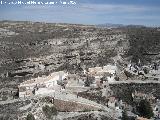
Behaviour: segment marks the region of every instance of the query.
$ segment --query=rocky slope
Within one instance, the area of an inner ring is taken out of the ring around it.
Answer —
[[[152,62],[159,62],[160,54],[160,32],[158,28],[154,28],[138,27],[131,26],[115,28],[102,28],[94,26],[81,25],[69,24],[62,24],[33,22],[1,21],[0,24],[0,101],[12,100],[17,97],[17,86],[22,82],[30,78],[45,75],[47,75],[53,71],[66,70],[71,73],[81,73],[85,68],[99,66],[103,66],[109,64],[116,64],[121,72],[125,65],[131,60],[136,62],[140,59],[146,64]],[[10,117],[15,117],[16,110],[19,110],[24,104],[28,104],[28,110],[31,100],[25,101],[15,102],[16,106],[9,104],[12,107],[8,107],[8,112],[13,111]],[[123,90],[119,90],[119,86],[115,86],[111,87],[115,93],[124,96],[126,94],[122,94]],[[88,119],[90,114],[75,117],[68,118],[68,120],[77,119]],[[102,114],[97,116],[103,116],[101,119],[107,119]],[[3,114],[6,110],[5,108],[1,110]],[[94,119],[95,115],[89,117]],[[159,89],[157,89],[157,93],[159,93]]]
[[[120,29],[111,29],[97,28],[94,26],[89,26],[69,24],[60,24],[42,23],[22,22],[6,21],[2,21],[0,24],[1,31],[0,32],[1,36],[0,41],[0,54],[1,58],[0,61],[1,97],[3,97],[4,92],[8,94],[8,89],[13,89],[13,92],[17,85],[21,82],[32,77],[35,77],[49,74],[50,72],[62,70],[66,70],[72,73],[75,73],[75,71],[80,72],[87,67],[101,66],[105,65],[109,63],[115,63],[115,61],[122,61],[121,55],[126,51],[128,51],[128,42],[127,37],[125,32]],[[7,35],[9,31],[16,34]],[[5,97],[2,99],[6,99]]]
[[[62,24],[33,22],[1,21],[0,24],[0,57],[0,75],[1,99],[6,93],[8,94],[15,94],[16,86],[21,82],[32,77],[35,77],[49,74],[50,72],[62,70],[66,70],[71,73],[80,72],[86,67],[103,66],[109,63],[115,64],[115,62],[120,69],[124,66],[124,64],[128,63],[131,59],[136,62],[139,58],[145,63],[153,61],[158,61],[160,57],[160,39],[160,31],[156,28],[137,27],[131,26],[124,27],[118,28],[98,28],[95,26],[80,25],[70,24]],[[9,91],[13,91],[12,93]],[[5,97],[2,99],[6,99]]]

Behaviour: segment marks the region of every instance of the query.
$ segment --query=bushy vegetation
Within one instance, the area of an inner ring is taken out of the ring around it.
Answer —
[[[118,85],[114,84],[116,85],[110,85],[110,88],[116,96],[124,101],[128,104],[132,105],[133,103],[132,92],[134,91],[134,87],[136,86],[132,86],[129,84],[122,84]]]
[[[126,74],[127,79],[133,77],[135,75],[133,75],[127,71],[125,69],[124,72],[125,76]]]
[[[33,114],[31,113],[29,113],[26,118],[26,120],[35,120],[35,118]]]
[[[128,52],[128,56],[129,55],[133,56],[132,60],[135,62],[138,62],[139,59],[141,59],[143,63],[150,62],[153,58],[154,55],[160,52],[160,31],[156,31],[158,30],[154,28],[135,28],[131,27],[133,28],[128,28],[127,33],[130,44],[130,48]]]
[[[122,112],[122,120],[129,120],[129,118],[126,110],[124,109]]]
[[[85,86],[88,87],[93,83],[94,78],[89,76],[88,76],[86,80],[85,81]]]
[[[146,100],[141,100],[139,104],[139,106],[137,106],[137,109],[140,115],[140,116],[150,119],[152,117],[153,117],[154,114],[151,106],[150,102]]]
[[[46,105],[42,107],[43,113],[45,114],[46,118],[51,119],[58,114],[58,113],[57,109],[53,106]]]

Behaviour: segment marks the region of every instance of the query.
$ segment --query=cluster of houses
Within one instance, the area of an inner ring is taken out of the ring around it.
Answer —
[[[92,84],[91,85],[91,86],[98,87],[102,88],[102,97],[104,97],[105,96],[108,102],[106,104],[108,107],[113,108],[117,110],[119,110],[124,108],[128,105],[127,104],[118,98],[114,96],[110,90],[109,85],[109,83],[111,83],[115,81],[116,73],[118,70],[117,66],[115,65],[105,65],[107,66],[100,67],[88,68],[88,73],[86,70],[84,73],[88,74],[88,75],[93,77],[94,79],[92,80],[94,80]],[[105,77],[104,79],[103,81],[103,77]]]
[[[46,94],[56,92],[54,91],[59,90],[63,88],[67,85],[68,75],[69,77],[68,73],[67,73],[63,71],[58,71],[60,72],[55,72],[49,75],[50,76],[45,76],[39,77],[25,81],[18,86],[19,90],[19,97],[26,97],[34,95],[42,94]],[[93,78],[93,82],[92,82],[91,86],[97,87],[101,86],[102,78],[102,77],[107,76],[105,79],[107,80],[103,82],[104,87],[106,85],[110,82],[113,82],[116,74],[117,68],[115,65],[106,65],[108,66],[99,67],[89,68],[87,72],[84,74],[87,74]]]
[[[44,76],[32,79],[25,81],[18,86],[19,90],[19,97],[22,98],[28,97],[36,95],[45,94],[45,95],[48,94],[52,93],[53,95],[55,92],[56,91],[60,91],[65,88],[68,82],[69,78],[69,74],[63,71],[58,71],[60,72],[55,72],[51,74],[48,76]],[[108,66],[90,68],[89,67],[87,71],[84,71],[84,73],[94,78],[92,84],[92,86],[96,87],[100,87],[101,85],[102,89],[102,97],[105,96],[108,101],[106,104],[109,107],[118,110],[129,107],[128,104],[127,104],[118,98],[117,98],[114,96],[112,96],[112,92],[109,96],[106,90],[110,91],[109,90],[108,84],[115,81],[116,72],[117,70],[117,66],[115,65],[106,65]],[[151,104],[154,111],[155,116],[159,117],[160,119],[160,100],[157,100],[156,97],[153,96],[153,94],[147,94],[135,91],[132,94],[133,101],[135,102],[139,102],[143,99],[147,99]],[[131,65],[129,69],[133,70],[136,69],[135,66]],[[106,76],[104,81],[102,81],[102,79],[105,75]],[[105,92],[103,92],[104,89]],[[107,94],[108,96],[105,95]]]
[[[153,110],[154,116],[154,118],[159,119],[160,119],[160,100],[155,97],[154,96],[154,95],[150,93],[151,94],[141,93],[143,92],[134,91],[132,94],[132,96],[133,102],[138,103],[142,100],[146,99],[147,100],[149,101]],[[112,96],[108,97],[108,99],[107,106],[111,108],[113,108],[117,110],[124,109],[124,108],[128,110],[128,111],[132,111],[134,108],[126,103],[119,99],[114,96]],[[139,117],[135,116],[138,118],[141,118]],[[135,117],[134,113],[133,116]]]
[[[108,81],[106,82],[108,83],[116,81],[115,80],[116,73],[117,69],[117,66],[113,65],[106,65],[108,66],[98,67],[90,68],[88,69],[88,73],[87,74],[92,77],[93,77],[92,87],[93,86],[97,87],[96,86],[98,87],[101,86],[101,80],[105,75],[105,79],[106,81],[102,81],[104,82]]]
[[[53,93],[57,90],[64,89],[66,84],[67,84],[67,75],[69,74],[63,71],[58,71],[60,72],[55,72],[51,74],[48,76],[40,77],[25,81],[18,86],[19,90],[19,97],[27,97],[40,94],[44,94]]]
[[[130,65],[129,63],[125,69],[126,71],[134,75],[141,75],[145,77],[151,78],[155,78],[159,79],[160,77],[160,66],[156,63],[155,63],[148,65],[142,65],[140,59],[139,62],[137,64],[135,63],[130,62]]]

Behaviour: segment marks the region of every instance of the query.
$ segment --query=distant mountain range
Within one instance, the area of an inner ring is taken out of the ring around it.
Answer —
[[[142,25],[130,25],[118,24],[106,23],[104,24],[100,24],[96,25],[97,27],[108,28],[113,28],[126,27],[136,27],[137,28],[146,27]]]

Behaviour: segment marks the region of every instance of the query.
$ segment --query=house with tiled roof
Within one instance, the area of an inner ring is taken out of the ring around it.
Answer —
[[[114,82],[115,80],[115,78],[117,70],[117,66],[115,65],[105,65],[107,66],[99,67],[89,68],[88,71],[88,75],[89,75],[95,78],[95,80],[93,82],[94,86],[98,86],[96,87],[102,86],[100,85],[101,83],[101,78],[105,76],[105,78],[110,84],[110,82]]]

